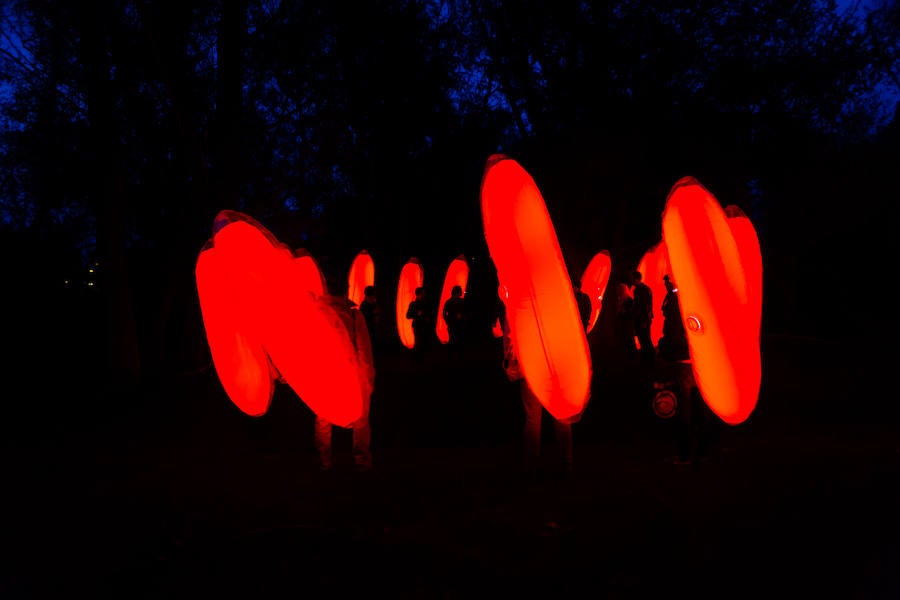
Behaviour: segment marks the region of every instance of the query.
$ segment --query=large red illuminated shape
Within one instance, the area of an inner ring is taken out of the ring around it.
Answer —
[[[677,283],[682,317],[685,322],[695,380],[704,399],[714,413],[728,424],[736,425],[746,420],[756,406],[761,381],[760,332],[762,301],[762,265],[758,238],[750,221],[735,206],[726,213],[713,195],[694,178],[687,177],[678,181],[670,191],[663,214],[662,231],[674,279]]]
[[[455,285],[459,285],[463,291],[463,297],[465,297],[469,272],[469,265],[464,255],[460,255],[453,259],[449,265],[445,275],[444,281],[440,298],[436,322],[436,333],[439,340],[443,345],[449,343],[449,334],[446,322],[441,317],[445,303],[451,296],[452,289]]]
[[[364,291],[367,286],[374,285],[375,277],[375,269],[373,260],[370,254],[365,250],[361,250],[352,261],[348,275],[348,293],[347,297],[357,306],[361,306],[364,296]]]
[[[408,349],[412,349],[415,341],[411,320],[405,317],[410,303],[415,299],[415,289],[423,285],[424,277],[424,272],[422,264],[417,258],[412,257],[404,265],[399,276],[396,298],[396,318],[397,328],[401,343]]]
[[[662,308],[662,303],[667,292],[663,278],[667,274],[674,278],[670,271],[667,248],[664,242],[660,241],[648,250],[643,256],[638,265],[637,270],[642,276],[642,281],[651,288],[653,301],[652,306],[654,318],[651,323],[651,337],[655,347],[662,336],[663,323]]]
[[[299,248],[294,251],[295,261],[294,270],[299,280],[298,284],[301,288],[306,290],[315,297],[320,297],[327,293],[325,278],[313,256],[304,248]]]
[[[573,422],[579,419],[589,400],[591,379],[591,359],[585,332],[581,323],[571,283],[554,228],[541,194],[531,176],[514,160],[502,155],[493,155],[487,162],[481,186],[481,209],[486,240],[504,297],[510,335],[518,352],[519,363],[527,384],[550,414],[559,421]]]
[[[586,332],[590,333],[597,321],[602,307],[603,296],[607,287],[611,270],[611,259],[608,250],[601,250],[594,255],[585,270],[580,281],[580,288],[590,297],[592,309]]]
[[[280,376],[315,413],[337,425],[347,428],[363,416],[364,400],[355,350],[349,333],[335,310],[317,296],[317,266],[308,253],[302,252],[297,257],[258,222],[239,212],[223,211],[217,216],[213,235],[198,255],[195,272],[202,315],[215,368],[229,398],[244,412],[255,417],[264,414],[270,404],[276,379]]]

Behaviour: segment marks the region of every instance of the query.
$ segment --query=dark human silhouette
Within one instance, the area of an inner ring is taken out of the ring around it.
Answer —
[[[664,361],[670,363],[681,360],[689,360],[690,357],[686,334],[680,312],[680,308],[676,288],[668,275],[663,275],[664,282],[667,292],[661,306],[663,321],[662,336],[658,343],[658,357]]]
[[[617,307],[615,324],[616,330],[616,338],[619,342],[619,346],[625,355],[627,361],[630,363],[637,352],[637,348],[635,342],[635,338],[633,318],[633,299],[629,291],[629,282],[619,282],[616,287],[617,297]]]
[[[427,296],[424,286],[418,286],[415,291],[415,298],[409,303],[405,318],[410,319],[414,336],[413,352],[418,362],[423,362],[432,345],[435,335],[434,310]]]
[[[374,388],[375,370],[370,337],[364,316],[352,301],[344,297],[327,295],[322,297],[322,301],[335,310],[353,342],[361,386],[363,390],[364,408],[363,415],[357,422],[352,424],[352,452],[355,470],[359,472],[369,472],[374,468],[371,449],[371,427],[369,417],[371,397]],[[319,459],[320,470],[331,471],[334,465],[334,449],[332,444],[333,424],[316,414],[315,425],[315,444]]]
[[[694,380],[689,346],[682,317],[676,288],[669,276],[663,277],[667,292],[662,304],[663,326],[663,334],[659,341],[658,363],[655,379],[674,386],[677,402],[675,418],[676,440],[676,464],[692,464],[706,452],[708,423],[710,419],[710,411],[703,400]]]
[[[466,302],[463,295],[463,288],[459,285],[454,285],[451,291],[451,295],[444,304],[441,317],[446,324],[448,335],[448,349],[451,360],[459,360],[466,339],[468,320]]]
[[[380,343],[381,313],[381,307],[377,298],[376,289],[374,285],[367,285],[364,290],[364,296],[358,309],[365,318],[373,348],[377,353]]]
[[[531,475],[538,473],[541,466],[542,448],[541,444],[543,415],[546,410],[530,388],[519,367],[515,344],[510,333],[505,311],[500,312],[500,320],[503,333],[503,367],[509,380],[518,382],[524,413],[522,448],[522,466],[525,473]],[[553,420],[557,464],[559,473],[567,475],[573,472],[573,445],[571,423],[559,421],[547,412],[548,417]]]
[[[642,274],[635,270],[631,274],[632,296],[632,316],[634,331],[639,347],[640,362],[643,367],[652,367],[656,352],[651,335],[651,326],[653,317],[652,298],[652,289],[642,281]]]
[[[587,293],[582,290],[580,281],[576,280],[573,280],[573,287],[580,318],[585,332],[587,331],[591,315],[593,309],[590,297]]]

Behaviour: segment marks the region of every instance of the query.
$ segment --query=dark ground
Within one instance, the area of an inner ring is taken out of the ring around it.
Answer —
[[[530,480],[515,473],[521,412],[517,392],[499,369],[499,346],[487,345],[454,373],[436,358],[424,371],[413,371],[404,350],[381,355],[372,415],[377,472],[369,479],[344,469],[328,477],[316,472],[311,413],[286,386],[279,386],[269,413],[258,420],[241,414],[224,395],[212,369],[186,374],[150,393],[117,398],[115,406],[96,407],[92,396],[47,394],[65,387],[48,375],[24,392],[33,407],[6,420],[6,598],[342,597],[361,594],[392,597],[451,598],[551,594],[555,597],[638,598],[688,594],[694,598],[788,597],[900,598],[900,431],[896,393],[886,387],[894,373],[878,347],[766,336],[763,340],[763,379],[757,411],[741,426],[718,425],[708,459],[692,466],[673,464],[672,424],[651,413],[649,396],[630,379],[635,370],[595,348],[594,395],[582,421],[574,426],[576,473],[568,479],[548,473]],[[340,430],[335,443],[346,451],[350,434]]]

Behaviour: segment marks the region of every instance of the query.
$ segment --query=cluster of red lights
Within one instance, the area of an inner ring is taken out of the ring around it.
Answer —
[[[303,249],[293,251],[251,217],[234,211],[221,211],[214,223],[214,232],[198,256],[195,272],[204,324],[216,371],[229,398],[248,415],[265,414],[277,382],[284,381],[318,414],[337,425],[349,426],[363,415],[364,403],[352,342],[328,302],[321,301],[329,292],[315,259]],[[758,238],[751,222],[735,205],[723,209],[712,194],[690,176],[677,182],[669,192],[662,218],[662,239],[645,253],[637,267],[659,303],[664,296],[663,274],[678,283],[681,313],[687,331],[694,376],[705,402],[729,425],[744,422],[756,406],[761,376],[759,340],[762,302],[762,266]],[[592,310],[586,332],[582,326],[565,261],[541,193],[530,175],[514,160],[498,154],[487,161],[481,187],[481,209],[485,238],[498,275],[510,338],[515,342],[525,382],[558,421],[578,421],[590,398],[592,363],[586,335],[596,324],[611,271],[611,257],[605,249],[596,253],[581,276],[581,287],[591,299]],[[417,258],[410,258],[400,271],[396,299],[397,333],[404,346],[413,347],[413,333],[405,312],[417,288],[424,284],[424,268]],[[347,297],[359,306],[365,288],[375,282],[373,258],[363,249],[350,264]],[[470,267],[463,255],[452,260],[445,273],[438,311],[456,284],[466,291]],[[437,318],[437,338],[445,344],[448,340],[446,325]],[[655,344],[661,336],[661,319],[655,319],[651,335]]]

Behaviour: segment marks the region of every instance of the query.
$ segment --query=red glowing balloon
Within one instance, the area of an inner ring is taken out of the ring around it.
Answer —
[[[756,406],[761,381],[760,332],[762,301],[762,266],[758,238],[748,218],[732,209],[730,218],[712,194],[693,177],[685,177],[674,185],[668,196],[662,219],[662,230],[674,279],[677,283],[682,317],[686,325],[695,381],[706,403],[726,423],[736,425],[746,420]]]
[[[228,243],[223,239],[229,237],[227,232],[217,247],[209,243],[199,254],[195,268],[195,275],[203,321],[214,367],[226,393],[239,409],[251,416],[261,416],[267,411],[272,399],[277,375],[270,365],[268,356],[264,349],[258,329],[253,322],[255,303],[242,287],[248,278],[246,273],[232,277],[232,268],[229,263]]]
[[[733,235],[737,244],[741,263],[747,283],[748,301],[749,306],[762,307],[762,299],[763,273],[760,245],[756,231],[746,214],[737,205],[727,205],[724,210]],[[759,331],[761,327],[761,309],[752,311],[752,316],[756,316],[756,322],[750,324],[749,328],[754,331]]]
[[[303,289],[308,290],[313,297],[318,297],[327,293],[327,288],[325,278],[313,256],[304,248],[299,248],[294,250],[294,269],[298,278],[298,285]]]
[[[336,425],[347,427],[362,417],[365,400],[359,377],[354,345],[338,314],[315,294],[323,278],[314,276],[318,268],[309,253],[301,252],[297,256],[254,219],[234,211],[223,211],[216,217],[214,235],[198,256],[195,272],[202,315],[215,368],[228,396],[243,412],[255,416],[264,414],[270,404],[276,378],[280,375],[315,413]]]
[[[650,287],[653,299],[652,306],[654,318],[651,323],[651,338],[655,347],[662,336],[663,323],[662,310],[662,303],[667,292],[663,278],[667,274],[674,280],[674,276],[671,274],[667,249],[664,242],[660,241],[648,250],[643,256],[638,265],[637,270],[642,276],[642,281]]]
[[[443,314],[443,309],[446,302],[451,296],[452,288],[456,285],[461,286],[465,298],[469,272],[469,265],[464,255],[460,255],[451,261],[446,273],[441,294],[437,315],[436,333],[439,340],[443,345],[449,343],[449,334],[446,322],[439,316]]]
[[[352,261],[348,276],[348,298],[357,306],[361,306],[364,296],[364,291],[367,286],[374,285],[375,279],[375,268],[373,260],[370,254],[365,250],[361,250]]]
[[[415,299],[415,289],[423,285],[424,273],[422,263],[415,257],[409,259],[402,269],[399,277],[396,298],[396,320],[398,333],[402,344],[409,349],[413,348],[415,340],[411,320],[406,318],[406,313],[410,303]]]
[[[502,155],[493,155],[487,162],[481,186],[481,209],[486,240],[505,299],[507,320],[511,338],[516,345],[520,366],[527,384],[550,414],[559,421],[574,422],[580,418],[589,400],[591,379],[591,358],[585,332],[582,325],[570,279],[552,222],[542,196],[533,179],[516,161]]]
[[[596,323],[601,310],[603,297],[609,280],[611,269],[611,260],[608,250],[601,250],[591,259],[580,280],[580,288],[590,297],[592,309],[586,332],[590,333]]]

